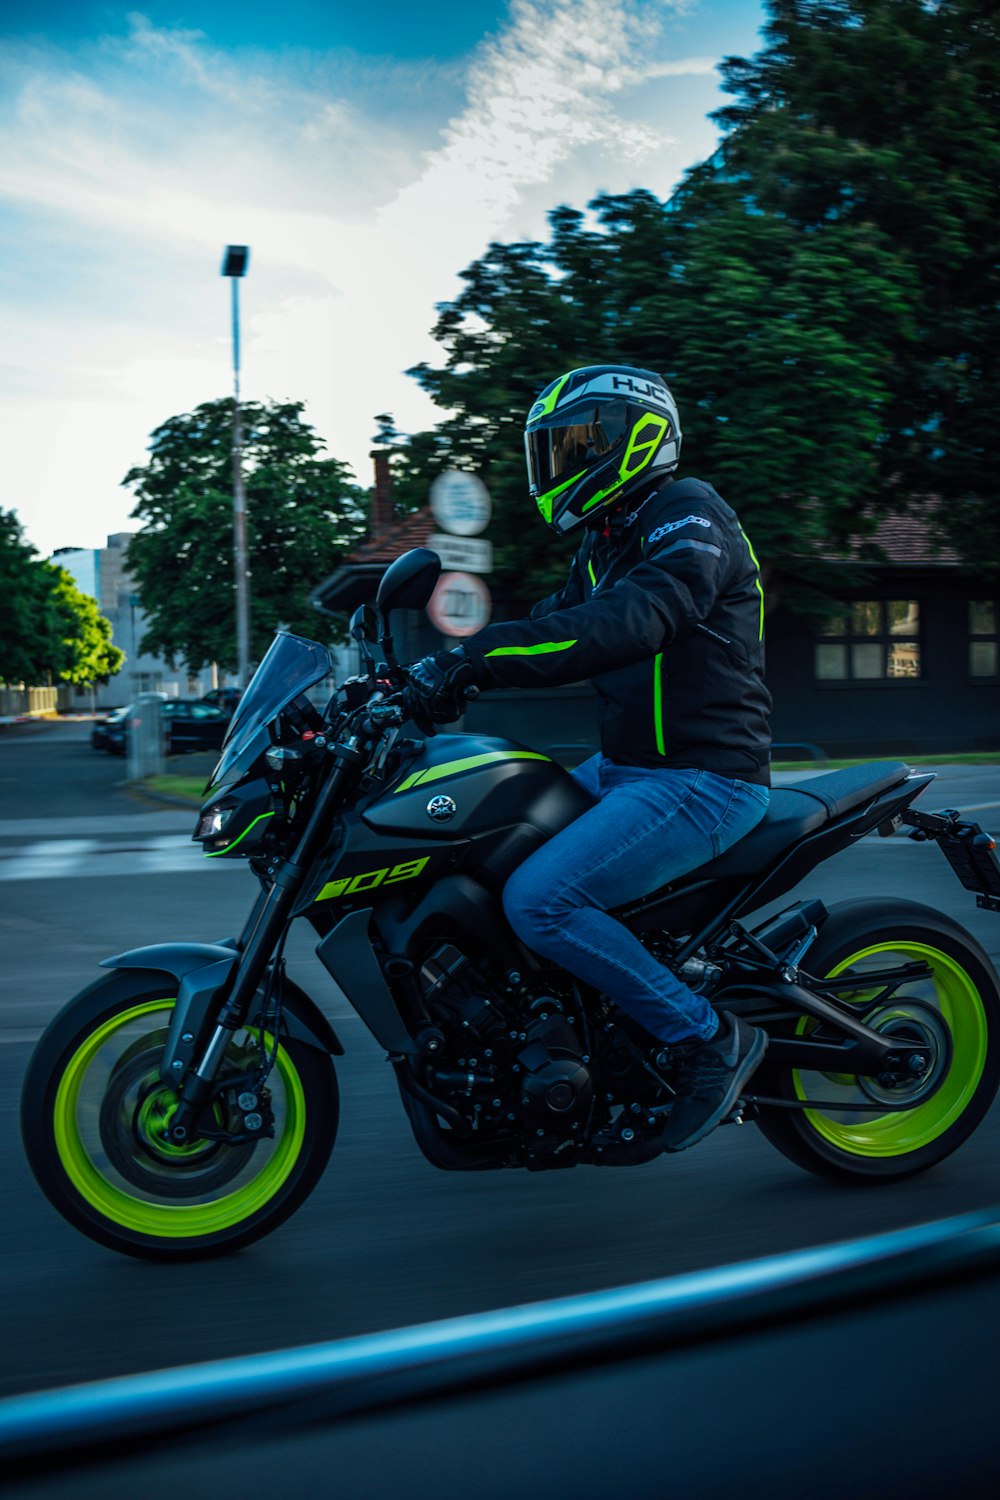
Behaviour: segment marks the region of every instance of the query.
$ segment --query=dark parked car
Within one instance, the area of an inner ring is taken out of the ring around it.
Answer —
[[[202,701],[215,705],[227,711],[230,715],[234,713],[242,695],[241,689],[234,687],[214,689],[205,694]]]
[[[168,755],[197,750],[214,749],[221,747],[231,715],[213,704],[201,700],[168,698],[163,700],[160,706],[164,724],[164,738],[165,750]],[[104,747],[114,754],[126,754],[129,721],[137,712],[133,704],[106,719],[103,728]],[[97,743],[92,733],[92,743]]]
[[[91,744],[94,749],[111,750],[110,733],[130,713],[130,706],[126,706],[111,710],[108,714],[94,721],[91,733]]]

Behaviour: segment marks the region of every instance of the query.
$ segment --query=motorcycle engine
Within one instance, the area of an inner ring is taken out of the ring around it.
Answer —
[[[562,1014],[541,1015],[523,1031],[524,1042],[516,1056],[521,1073],[519,1104],[522,1121],[536,1134],[548,1134],[552,1128],[577,1132],[585,1121],[593,1095],[591,1072],[584,1064],[575,1033]]]
[[[419,971],[425,1011],[431,1022],[416,1031],[428,1059],[427,1084],[478,1129],[493,1134],[519,1135],[530,1167],[532,1158],[567,1152],[566,1166],[573,1163],[572,1142],[583,1139],[594,1096],[593,1080],[569,1006],[553,995],[531,996],[518,983],[490,984],[456,947],[444,943],[426,958]]]

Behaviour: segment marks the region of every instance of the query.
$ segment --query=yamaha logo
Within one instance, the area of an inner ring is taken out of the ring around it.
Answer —
[[[441,822],[449,821],[455,814],[457,809],[455,801],[448,795],[437,795],[428,802],[426,810],[428,814],[434,821]]]

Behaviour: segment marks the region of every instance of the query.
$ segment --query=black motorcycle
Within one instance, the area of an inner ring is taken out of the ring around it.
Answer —
[[[368,664],[320,713],[307,694],[332,670],[325,646],[279,633],[233,717],[195,834],[208,858],[247,858],[261,889],[239,938],[151,945],[105,960],[106,973],[63,1008],[39,1041],[24,1084],[21,1127],[32,1171],[55,1207],[82,1232],[124,1253],[170,1260],[229,1251],[261,1237],[291,1215],[317,1183],[335,1142],[339,1100],[333,1058],[344,1051],[324,1012],[286,976],[282,950],[292,920],[304,916],[319,934],[318,956],[388,1055],[415,1139],[431,1164],[449,1170],[635,1165],[655,1158],[674,1096],[675,1059],[602,996],[521,946],[503,918],[500,891],[514,868],[590,806],[590,797],[548,756],[506,740],[458,734],[402,739],[404,677],[388,629],[391,609],[426,605],[441,565],[423,548],[399,558],[351,626]],[[874,831],[936,841],[979,904],[1000,911],[1000,867],[990,837],[954,812],[923,814],[911,806],[934,778],[890,761],[821,775],[775,792],[765,821],[711,864],[616,912],[654,953],[718,1009],[738,1013],[770,1034],[767,1056],[730,1118],[753,1121],[796,1164],[832,1178],[885,1183],[928,1168],[951,1154],[985,1117],[1000,1077],[998,979],[985,952],[957,923],[928,907],[891,896],[825,905],[805,899],[747,926],[821,862]]]

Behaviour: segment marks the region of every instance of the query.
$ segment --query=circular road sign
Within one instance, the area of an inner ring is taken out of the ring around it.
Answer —
[[[489,622],[492,605],[489,589],[481,578],[470,573],[449,572],[441,575],[427,607],[427,614],[432,624],[444,635],[454,637],[465,637],[473,635]]]
[[[435,518],[444,531],[460,536],[476,536],[486,529],[491,515],[491,502],[489,493],[483,481],[473,474],[448,469],[433,481],[430,490],[430,505]]]

